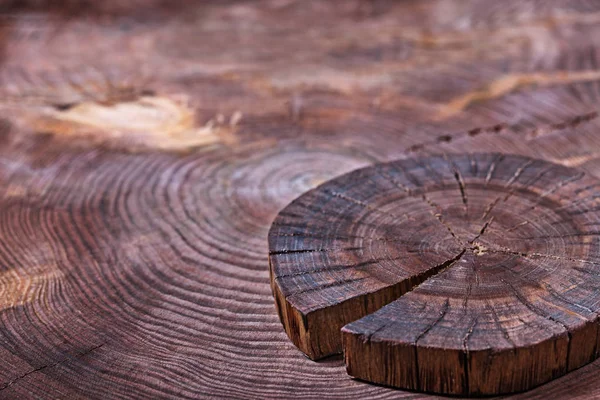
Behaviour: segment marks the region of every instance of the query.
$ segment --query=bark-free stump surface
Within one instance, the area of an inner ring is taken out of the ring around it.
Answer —
[[[517,156],[493,154],[467,154],[401,160],[360,169],[330,181],[294,200],[274,221],[269,237],[272,286],[281,319],[290,339],[313,360],[344,350],[348,373],[363,380],[412,390],[459,395],[489,395],[527,390],[582,366],[598,357],[598,315],[600,300],[600,259],[598,237],[600,230],[600,182],[577,170],[539,160]]]

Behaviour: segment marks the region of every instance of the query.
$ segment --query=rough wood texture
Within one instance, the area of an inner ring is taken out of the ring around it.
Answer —
[[[527,390],[589,363],[598,357],[598,319],[600,292],[600,254],[596,235],[600,217],[596,201],[600,180],[587,178],[581,171],[538,160],[495,153],[409,159],[365,168],[332,180],[295,200],[278,215],[269,234],[272,283],[281,317],[290,338],[312,359],[341,350],[340,326],[345,325],[343,350],[349,374],[364,380],[413,390],[456,395],[493,395]]]
[[[495,151],[535,156],[600,175],[600,119],[596,115],[599,90],[600,7],[595,1],[387,0],[328,2],[318,0],[206,1],[30,1],[0,1],[0,115],[2,119],[0,142],[1,221],[0,226],[0,353],[5,362],[0,369],[0,398],[191,398],[204,397],[267,398],[423,398],[427,396],[350,380],[340,356],[315,363],[298,352],[281,327],[269,285],[267,231],[279,210],[304,192],[333,177],[372,163],[429,153]],[[591,398],[600,396],[599,361],[531,391],[520,398]]]

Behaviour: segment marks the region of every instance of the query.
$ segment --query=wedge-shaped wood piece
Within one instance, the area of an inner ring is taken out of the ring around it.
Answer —
[[[600,267],[600,182],[574,169],[518,156],[494,154],[465,154],[402,160],[364,168],[336,178],[301,196],[284,209],[274,222],[269,235],[271,282],[280,318],[291,340],[313,360],[343,350],[349,374],[368,381],[413,390],[456,395],[492,395],[526,390],[563,375],[599,357]]]

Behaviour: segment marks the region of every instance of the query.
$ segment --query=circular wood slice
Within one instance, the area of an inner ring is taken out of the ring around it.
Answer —
[[[598,314],[600,310],[600,181],[574,169],[520,156],[493,154],[467,154],[402,160],[367,167],[333,179],[296,199],[277,216],[269,235],[271,283],[280,317],[291,340],[313,360],[344,350],[348,374],[367,381],[419,391],[459,395],[487,395],[524,391],[563,375],[596,359],[599,353]]]

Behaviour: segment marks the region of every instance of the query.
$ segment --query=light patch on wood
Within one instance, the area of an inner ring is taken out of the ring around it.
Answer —
[[[230,126],[233,127],[237,126],[241,120],[243,116],[243,114],[238,110],[233,113],[230,119]]]
[[[27,188],[22,185],[11,183],[6,188],[3,194],[4,198],[21,198],[26,196],[27,194]]]
[[[102,104],[90,101],[80,103],[66,110],[46,110],[41,118],[35,121],[36,128],[62,135],[77,135],[83,132],[100,132],[111,138],[124,138],[142,142],[147,146],[154,148],[169,149],[182,149],[232,141],[233,125],[225,123],[225,116],[219,114],[201,126],[197,126],[194,109],[184,100],[177,100],[165,97],[153,96],[144,96],[137,99],[113,104]]]
[[[579,82],[592,81],[600,79],[600,71],[593,70],[573,72],[562,71],[551,73],[508,74],[495,80],[482,89],[469,92],[459,96],[442,106],[435,119],[443,119],[451,117],[461,112],[472,104],[477,102],[495,99],[524,87],[536,85],[543,86],[548,86],[558,84],[566,84]]]
[[[336,91],[343,94],[350,95],[357,91],[364,91],[387,86],[393,84],[393,71],[384,71],[390,67],[383,64],[381,67],[365,70],[360,70],[344,71],[337,69],[321,66],[317,68],[309,68],[303,67],[274,73],[264,84],[271,90],[280,91],[305,87],[314,87],[325,88]]]
[[[21,269],[13,269],[0,274],[0,310],[7,309],[36,301],[43,297],[44,293],[47,289],[47,285],[52,282],[63,278],[63,273],[56,269],[35,273],[27,272]]]
[[[577,167],[590,161],[597,159],[598,157],[597,155],[589,154],[581,154],[583,155],[578,155],[565,158],[556,158],[551,160],[555,162],[562,164],[568,167]]]

